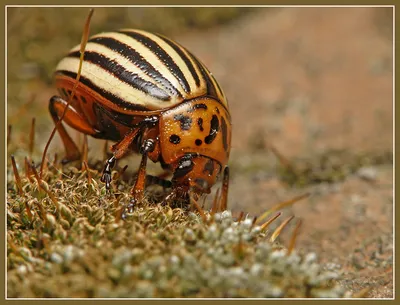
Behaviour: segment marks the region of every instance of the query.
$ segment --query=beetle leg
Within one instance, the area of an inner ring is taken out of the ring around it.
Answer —
[[[61,122],[61,124],[57,124],[59,120],[68,104],[65,100],[57,96],[53,96],[49,102],[49,110],[53,120],[57,125],[57,129],[63,142],[66,152],[66,157],[62,161],[63,164],[80,159],[80,152],[78,148],[72,139],[67,132],[65,128]],[[68,109],[63,119],[68,125],[77,130],[85,134],[94,135],[98,133],[92,126],[90,126],[86,119],[79,113],[69,104]]]
[[[148,139],[143,142],[143,143],[139,151],[142,155],[142,157],[138,173],[137,179],[134,186],[131,190],[131,196],[132,194],[134,200],[137,202],[143,199],[143,195],[145,186],[146,178],[146,172],[147,158],[148,158],[147,154],[152,151],[154,150],[155,145],[155,141],[152,139]]]
[[[140,129],[134,127],[129,133],[124,136],[122,140],[112,146],[111,150],[113,154],[105,163],[100,181],[106,184],[106,190],[109,191],[110,189],[110,184],[112,179],[111,174],[112,169],[115,165],[117,160],[120,159],[129,152],[129,147],[135,138],[138,133]]]
[[[142,201],[143,199],[144,192],[146,180],[146,167],[147,163],[148,153],[153,151],[155,147],[155,141],[152,139],[146,139],[142,144],[139,151],[142,155],[142,157],[135,184],[132,188],[130,193],[133,197],[130,202],[127,208],[129,212],[132,212],[133,208],[135,204]]]

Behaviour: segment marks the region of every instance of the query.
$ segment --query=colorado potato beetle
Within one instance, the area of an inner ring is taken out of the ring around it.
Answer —
[[[225,199],[229,174],[227,165],[231,144],[231,119],[226,96],[213,76],[202,62],[180,44],[162,35],[134,29],[122,29],[117,31],[101,33],[88,38],[82,61],[79,45],[72,49],[59,63],[54,74],[55,83],[60,95],[52,97],[49,102],[49,109],[66,150],[65,162],[79,160],[80,151],[62,124],[57,124],[65,110],[63,122],[75,129],[94,138],[111,140],[117,143],[111,146],[112,157],[106,161],[101,179],[109,190],[111,179],[111,170],[116,162],[132,150],[142,155],[137,179],[131,191],[134,202],[142,199],[146,182],[146,171],[147,157],[154,162],[159,162],[163,168],[173,174],[170,182],[172,190],[168,198],[192,192],[198,196],[208,192],[223,172]],[[81,62],[80,82],[76,84],[77,70]],[[75,85],[73,99],[67,102]]]

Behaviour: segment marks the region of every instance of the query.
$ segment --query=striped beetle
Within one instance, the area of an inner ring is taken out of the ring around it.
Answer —
[[[172,187],[172,191],[166,198],[175,198],[191,192],[197,196],[209,192],[223,171],[224,181],[222,197],[226,201],[228,187],[229,171],[227,166],[231,143],[231,120],[226,97],[215,79],[206,67],[184,47],[164,36],[140,30],[123,29],[115,32],[107,32],[92,36],[87,42],[82,62],[79,45],[74,48],[59,62],[54,75],[56,86],[60,95],[50,98],[49,109],[66,150],[66,156],[63,163],[80,159],[80,152],[62,124],[56,124],[61,119],[72,128],[95,138],[111,140],[117,143],[111,146],[113,156],[106,161],[101,179],[109,191],[111,179],[111,170],[116,162],[132,150],[142,155],[137,179],[131,191],[133,203],[140,201],[143,197],[146,180],[147,157],[154,162],[160,162],[162,168],[174,174],[168,185]],[[79,65],[82,64],[79,83],[75,84]],[[72,94],[73,98],[67,103]]]

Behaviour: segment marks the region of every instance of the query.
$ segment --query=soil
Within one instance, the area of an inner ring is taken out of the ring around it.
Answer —
[[[297,251],[316,252],[327,268],[342,272],[341,284],[353,292],[365,292],[364,296],[374,298],[393,298],[393,170],[391,161],[375,163],[363,166],[333,183],[321,182],[302,187],[288,187],[276,169],[279,163],[268,147],[272,145],[295,164],[305,158],[316,164],[321,156],[335,150],[341,150],[355,156],[359,154],[382,155],[393,151],[393,61],[392,8],[259,8],[232,22],[205,30],[189,30],[172,37],[197,55],[211,70],[228,96],[233,124],[233,138],[231,160],[231,181],[229,193],[229,206],[236,214],[243,210],[251,215],[259,215],[277,203],[307,192],[312,195],[284,211],[283,219],[292,214],[303,221],[296,243]],[[55,93],[49,84],[35,82],[36,100],[41,103]],[[52,125],[48,119],[38,121],[38,131],[47,134]],[[293,220],[283,234],[282,242],[287,244],[295,225]],[[19,112],[10,107],[11,122]],[[38,136],[38,151],[43,144]],[[61,147],[53,143],[53,151]]]
[[[344,269],[342,285],[355,292],[370,287],[365,296],[375,298],[393,298],[393,171],[391,163],[363,168],[339,182],[332,184],[323,183],[301,189],[289,188],[272,172],[261,166],[271,164],[273,156],[265,143],[273,144],[284,155],[290,159],[306,158],[312,160],[322,153],[332,150],[343,150],[354,153],[393,151],[393,80],[392,69],[393,55],[390,12],[384,9],[362,8],[286,8],[277,10],[261,10],[233,24],[205,33],[180,37],[180,42],[191,49],[211,67],[229,99],[233,124],[232,162],[237,171],[233,170],[230,188],[230,207],[235,211],[243,210],[253,215],[259,215],[276,203],[306,192],[313,194],[310,198],[294,205],[290,212],[304,221],[296,246],[305,251],[315,251],[323,262],[332,262],[327,267]],[[287,233],[286,242],[294,228],[294,222]],[[373,173],[371,177],[364,175],[364,171]],[[209,43],[203,44],[201,39],[207,39]]]

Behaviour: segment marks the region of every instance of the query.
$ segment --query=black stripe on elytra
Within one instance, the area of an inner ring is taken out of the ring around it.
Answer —
[[[168,93],[150,82],[145,80],[138,75],[127,70],[121,65],[105,56],[96,52],[88,51],[84,55],[84,60],[92,63],[98,66],[107,72],[111,74],[120,80],[137,89],[141,91],[146,94],[163,101],[169,101],[171,97]],[[68,57],[80,57],[80,51],[69,53]]]
[[[110,37],[96,37],[89,40],[88,42],[91,42],[105,46],[116,52],[120,54],[131,62],[147,75],[153,78],[156,82],[160,84],[164,87],[173,95],[177,96],[182,97],[181,93],[173,85],[170,81],[166,78],[157,70],[140,54],[134,49],[130,46],[115,39]]]
[[[200,79],[191,61],[187,55],[182,51],[181,46],[169,39],[160,35],[156,35],[172,47],[182,59],[184,61],[190,72],[195,81],[197,87],[201,86],[200,85]]]
[[[218,100],[218,96],[216,92],[216,89],[210,77],[210,75],[203,65],[195,56],[191,54],[192,57],[198,67],[201,72],[202,76],[206,83],[207,89],[207,95],[214,97]]]
[[[148,48],[152,52],[167,66],[169,70],[177,79],[182,86],[185,92],[188,93],[190,92],[190,87],[183,73],[179,67],[174,61],[168,53],[158,45],[155,41],[148,37],[137,32],[131,31],[120,31],[118,32],[129,36],[138,41]]]
[[[192,122],[192,120],[189,116],[181,115],[183,114],[181,114],[174,115],[174,117],[175,120],[180,122],[180,126],[181,130],[190,130]]]
[[[208,136],[205,137],[205,143],[207,144],[211,144],[214,140],[217,135],[217,133],[219,129],[219,121],[217,115],[213,115],[211,121],[210,131]]]
[[[227,131],[228,133],[227,126],[226,122],[223,116],[221,116],[221,127],[222,135],[224,150],[227,151],[228,149],[228,136]]]
[[[125,108],[130,110],[143,111],[148,111],[149,109],[141,105],[128,102],[127,102],[111,93],[110,92],[99,87],[94,84],[88,79],[82,76],[81,76],[79,81],[83,84],[102,96],[106,99],[119,106],[120,107]],[[77,74],[76,73],[64,70],[59,70],[55,73],[59,73],[69,77],[73,79],[76,79]]]

